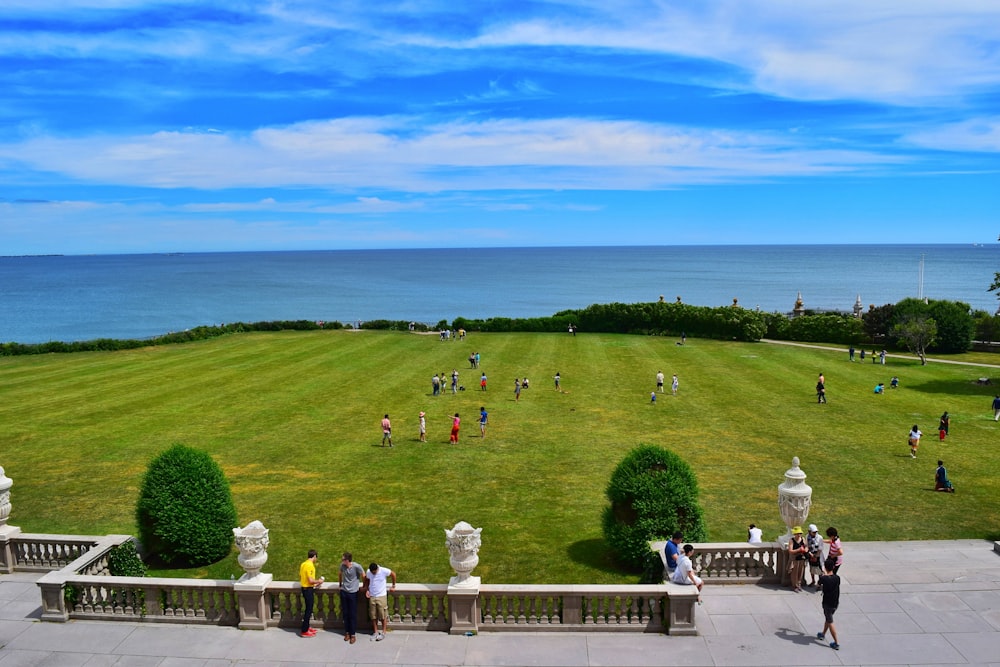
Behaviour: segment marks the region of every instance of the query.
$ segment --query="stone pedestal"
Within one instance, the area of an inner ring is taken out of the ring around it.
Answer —
[[[447,592],[450,617],[449,635],[461,635],[469,632],[478,633],[478,624],[480,617],[480,611],[478,603],[480,588],[480,577],[470,577],[463,581],[462,586],[449,585]]]
[[[699,594],[695,586],[682,585],[669,582],[665,584],[667,588],[667,602],[669,610],[667,631],[669,635],[682,636],[697,636],[696,617],[696,605]]]
[[[58,571],[47,573],[38,580],[37,584],[41,591],[42,607],[41,620],[53,622],[67,622],[69,618],[69,611],[66,606],[65,593],[65,575]]]
[[[270,574],[258,574],[253,577],[245,575],[234,583],[234,591],[237,597],[240,616],[238,627],[244,630],[266,630],[270,613],[265,600],[265,589],[272,581],[274,577]]]
[[[14,572],[16,561],[16,557],[12,539],[21,533],[21,529],[15,526],[4,525],[0,525],[0,574],[9,574]]]

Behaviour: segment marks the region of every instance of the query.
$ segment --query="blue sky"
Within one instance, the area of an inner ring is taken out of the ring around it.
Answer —
[[[1000,227],[1000,3],[990,0],[738,0],[724,1],[560,0],[532,2],[379,1],[145,2],[137,0],[5,0],[0,6],[0,254],[159,252],[219,250],[678,244],[995,242]]]

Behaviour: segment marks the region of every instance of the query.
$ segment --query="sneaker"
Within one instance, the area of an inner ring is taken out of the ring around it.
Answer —
[[[344,636],[344,641],[349,641],[350,637],[350,635],[346,634]]]
[[[825,638],[825,634],[821,632],[822,633],[817,633],[816,636],[817,639],[822,640]]]
[[[306,638],[315,636],[317,634],[317,630],[312,628],[311,628],[306,631],[302,632],[300,636]]]
[[[831,648],[835,650],[839,650],[840,647],[838,643],[836,642],[831,642],[830,645]]]
[[[379,632],[376,637],[375,640],[377,641],[381,641],[385,639],[385,635],[383,632]]]

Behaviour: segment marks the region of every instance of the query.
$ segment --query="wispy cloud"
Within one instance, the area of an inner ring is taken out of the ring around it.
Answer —
[[[902,158],[865,151],[808,146],[792,135],[698,130],[646,123],[565,118],[534,120],[461,121],[426,124],[414,117],[350,118],[258,130],[246,136],[219,133],[167,132],[125,137],[101,136],[72,139],[45,137],[0,146],[0,160],[18,161],[38,171],[59,173],[85,181],[148,187],[228,188],[321,186],[336,189],[378,188],[404,190],[585,189],[651,189],[686,184],[863,170],[900,162]]]

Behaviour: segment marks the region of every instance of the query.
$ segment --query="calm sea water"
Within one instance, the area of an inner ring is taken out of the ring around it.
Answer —
[[[808,309],[850,310],[859,293],[864,304],[884,304],[920,294],[933,298],[961,300],[978,309],[995,311],[998,300],[986,290],[1000,266],[1000,246],[944,245],[826,246],[725,246],[613,247],[268,252],[87,256],[0,257],[0,341],[32,342],[86,340],[100,337],[142,338],[199,325],[225,322],[296,319],[352,321],[385,318],[433,323],[458,317],[543,316],[596,303],[668,300],[708,306],[730,305],[735,296],[744,307],[789,312],[799,291]]]

